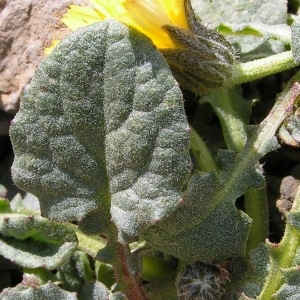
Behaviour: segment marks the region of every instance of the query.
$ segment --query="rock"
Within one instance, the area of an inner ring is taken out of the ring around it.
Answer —
[[[0,108],[6,112],[14,114],[18,110],[20,94],[32,77],[36,68],[44,56],[44,48],[51,44],[52,39],[60,39],[68,34],[70,31],[60,20],[63,15],[67,10],[68,4],[79,4],[88,6],[88,0],[55,0],[51,1],[45,0],[0,0],[0,103]]]
[[[293,202],[297,194],[300,183],[300,181],[295,178],[292,176],[287,176],[282,179],[282,180],[280,188],[280,199],[277,200],[276,205],[283,218],[285,218],[288,212],[291,210]]]

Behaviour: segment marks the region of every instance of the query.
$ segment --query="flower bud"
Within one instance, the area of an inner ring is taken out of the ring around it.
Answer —
[[[179,300],[206,300],[210,299],[213,300],[221,299],[225,292],[224,283],[229,279],[229,275],[228,271],[221,267],[216,265],[205,264],[200,262],[197,262],[191,265],[186,265],[178,274],[176,281],[177,295]]]
[[[183,87],[197,94],[204,95],[209,93],[213,90],[222,87],[231,76],[232,72],[232,68],[235,61],[235,53],[233,47],[225,38],[225,37],[214,30],[208,29],[197,21],[189,0],[185,0],[185,8],[190,30],[185,29],[169,25],[162,26],[168,33],[171,38],[178,47],[167,49],[160,49],[171,68],[174,76]]]

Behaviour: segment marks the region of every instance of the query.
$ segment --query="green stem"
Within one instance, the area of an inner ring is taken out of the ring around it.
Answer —
[[[246,250],[247,253],[252,249],[256,248],[260,243],[265,241],[268,236],[269,231],[268,224],[268,218],[269,220],[266,193],[265,189],[256,190],[252,189],[245,192],[244,196],[245,202],[245,211],[252,220],[252,224],[250,232],[248,238]]]
[[[272,299],[274,294],[276,293],[283,283],[284,278],[281,269],[284,268],[289,268],[292,266],[294,258],[300,245],[300,232],[295,228],[288,223],[287,223],[285,232],[282,241],[277,245],[269,244],[271,256],[271,267],[263,289],[261,293],[258,298],[258,300],[267,300]],[[293,204],[292,211],[300,212],[300,188],[299,188]]]
[[[286,51],[281,53],[272,55],[267,57],[244,63],[239,63],[234,66],[232,78],[228,81],[228,86],[237,85],[247,82],[263,78],[266,76],[278,73],[283,71],[288,70],[300,64],[295,63],[292,51]]]
[[[247,138],[245,130],[245,124],[248,124],[250,116],[250,109],[249,102],[245,100],[242,96],[241,89],[237,87],[227,89],[220,89],[209,95],[201,98],[198,100],[202,103],[209,103],[218,117],[222,128],[223,137],[226,144],[227,148],[236,152],[240,152],[244,146]]]
[[[191,145],[191,149],[201,171],[208,172],[213,170],[217,170],[217,167],[213,158],[207,146],[203,140],[196,131],[191,125],[189,125],[191,129],[191,139],[190,141]]]
[[[82,251],[86,253],[95,259],[99,250],[103,249],[104,248],[106,244],[106,240],[105,239],[98,236],[92,235],[87,235],[80,231],[76,225],[69,223],[65,223],[65,225],[73,229],[75,232],[77,236],[78,242],[77,248]]]

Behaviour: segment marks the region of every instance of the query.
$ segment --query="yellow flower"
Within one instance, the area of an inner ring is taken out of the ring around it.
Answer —
[[[208,29],[198,22],[189,0],[90,0],[92,8],[71,5],[69,9],[62,19],[63,23],[73,30],[107,19],[114,19],[136,29],[149,37],[163,55],[170,67],[175,78],[181,86],[200,95],[208,94],[213,90],[225,85],[226,81],[232,76],[232,67],[235,61],[235,53],[230,43],[220,34],[217,31]],[[53,44],[50,48],[46,49],[45,53],[50,53],[55,45]]]
[[[72,31],[77,29],[105,19],[115,19],[128,25],[135,28],[149,37],[157,47],[161,49],[172,48],[176,48],[176,43],[171,39],[166,30],[161,27],[164,25],[171,25],[185,29],[189,29],[189,27],[185,12],[185,0],[109,0],[90,0],[90,1],[94,9],[75,5],[71,5],[64,17],[62,18],[62,22],[68,26]]]

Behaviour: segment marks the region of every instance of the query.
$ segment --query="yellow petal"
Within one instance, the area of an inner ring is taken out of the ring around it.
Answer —
[[[162,49],[167,48],[174,48],[179,47],[172,40],[166,31],[161,27],[164,25],[170,25],[187,29],[189,28],[185,13],[184,0],[109,0],[90,0],[90,1],[94,9],[75,5],[71,5],[69,9],[62,19],[62,22],[72,30],[76,30],[77,29],[105,19],[114,19],[135,28],[149,37],[157,47]]]
[[[159,48],[172,48],[177,47],[169,36],[162,28],[163,25],[170,25],[188,29],[188,25],[185,14],[184,4],[183,0],[123,0],[124,7],[125,7],[127,12],[131,19],[133,24],[138,24],[138,26],[133,26],[151,38],[154,43]]]
[[[75,5],[70,5],[69,9],[66,14],[65,14],[61,20],[61,21],[73,31],[86,26],[105,19],[105,16],[98,11],[91,8],[83,7]]]
[[[48,47],[44,49],[44,53],[45,55],[49,55],[60,41],[61,40],[52,40],[51,45]]]

